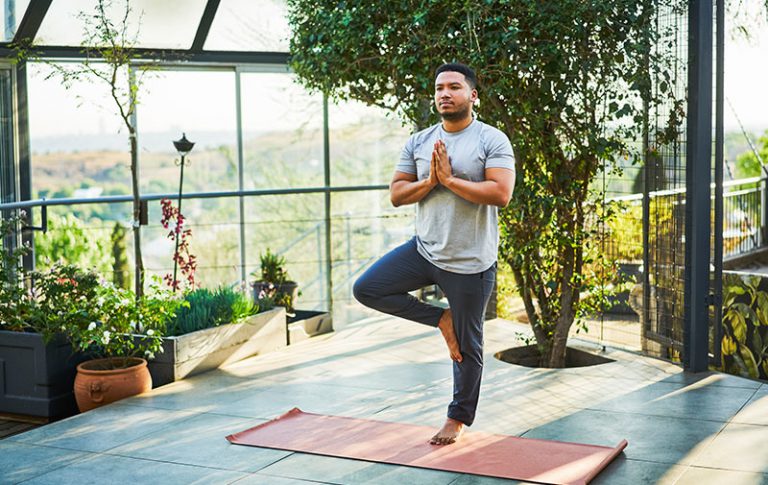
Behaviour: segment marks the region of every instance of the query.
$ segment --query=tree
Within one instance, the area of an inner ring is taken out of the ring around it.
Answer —
[[[133,205],[131,225],[133,229],[134,243],[135,291],[137,300],[143,296],[144,276],[140,228],[141,205],[139,186],[137,133],[132,118],[138,103],[138,96],[146,73],[156,68],[157,62],[135,62],[138,57],[134,50],[140,30],[141,16],[133,19],[130,0],[122,0],[122,8],[118,10],[112,0],[98,0],[92,12],[81,11],[77,17],[84,23],[81,46],[84,57],[78,64],[63,64],[39,58],[53,69],[45,78],[58,78],[68,89],[73,83],[90,82],[102,83],[108,87],[113,105],[127,130],[130,144]],[[27,38],[16,46],[18,60],[36,56]]]
[[[758,146],[754,147],[750,141],[750,150],[739,154],[736,161],[736,178],[744,178],[764,176],[765,172],[762,164],[768,163],[768,130],[758,140]]]
[[[304,85],[340,99],[350,98],[398,112],[402,119],[420,128],[438,120],[430,109],[434,69],[443,62],[458,61],[477,67],[481,104],[477,107],[478,117],[509,135],[516,154],[517,181],[512,203],[502,211],[500,256],[511,266],[542,356],[542,365],[564,367],[568,331],[575,321],[605,304],[604,286],[610,274],[600,261],[599,227],[612,215],[612,207],[603,203],[603,194],[590,184],[601,169],[617,170],[617,157],[637,156],[646,107],[671,97],[670,76],[662,57],[653,47],[657,36],[653,21],[658,3],[647,0],[564,0],[559,2],[486,0],[481,2],[416,0],[388,2],[386,8],[372,1],[289,0],[292,66]],[[652,96],[652,75],[660,88]],[[668,135],[676,133],[677,126],[671,126]]]

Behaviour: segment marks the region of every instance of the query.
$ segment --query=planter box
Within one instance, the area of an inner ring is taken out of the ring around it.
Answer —
[[[73,415],[78,413],[73,392],[73,388],[77,365],[88,359],[81,354],[75,354],[69,344],[62,339],[55,339],[45,346],[41,334],[6,331],[0,331],[0,412],[42,417],[53,420]]]
[[[163,342],[163,353],[158,353],[148,366],[153,382],[153,387],[157,387],[255,355],[275,350],[286,346],[285,327],[286,317],[284,307],[276,308],[253,316],[240,323],[223,325],[175,337],[164,337]]]
[[[332,316],[329,312],[296,310],[294,317],[289,317],[287,321],[287,341],[289,345],[302,341],[314,336],[332,332],[333,331]]]

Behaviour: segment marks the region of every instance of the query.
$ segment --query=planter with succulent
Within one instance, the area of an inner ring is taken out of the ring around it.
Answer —
[[[294,313],[294,306],[299,295],[298,284],[290,279],[285,268],[286,260],[284,256],[273,253],[268,247],[265,252],[260,255],[260,271],[252,273],[253,277],[257,275],[261,278],[252,283],[252,290],[254,302],[262,307],[281,306],[285,307],[288,317]]]
[[[278,349],[286,345],[285,330],[285,309],[280,307],[265,309],[254,303],[240,291],[226,287],[221,287],[214,290],[199,288],[185,292],[185,304],[169,322],[166,334],[162,340],[162,352],[149,362],[149,369],[155,387],[219,367],[244,358]]]

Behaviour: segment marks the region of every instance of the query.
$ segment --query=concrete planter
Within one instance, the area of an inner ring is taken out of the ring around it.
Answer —
[[[53,420],[77,414],[77,408],[73,391],[77,365],[86,360],[86,356],[74,353],[70,345],[61,338],[56,338],[46,345],[41,335],[36,333],[0,331],[0,412],[41,417]]]
[[[287,341],[289,345],[305,340],[314,336],[332,332],[333,331],[332,316],[329,312],[296,310],[294,317],[287,318]]]
[[[240,323],[223,325],[175,337],[164,337],[163,342],[163,353],[158,353],[148,366],[154,387],[166,384],[259,354],[275,350],[286,346],[285,325],[286,319],[285,308],[277,307],[271,310],[255,315]]]

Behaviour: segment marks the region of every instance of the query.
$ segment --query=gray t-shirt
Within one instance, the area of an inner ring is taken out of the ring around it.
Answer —
[[[416,220],[417,246],[419,253],[441,269],[457,273],[470,274],[482,272],[492,266],[497,259],[499,233],[497,207],[490,205],[479,205],[463,199],[443,186],[439,185],[418,203]],[[466,128],[458,132],[447,132],[438,124],[412,135],[403,149],[396,171],[417,175],[419,181],[429,177],[432,150],[437,139],[442,139],[446,145],[454,176],[476,182],[485,181],[485,168],[503,168],[515,171],[515,161],[510,141],[503,132],[480,121],[474,119]]]

